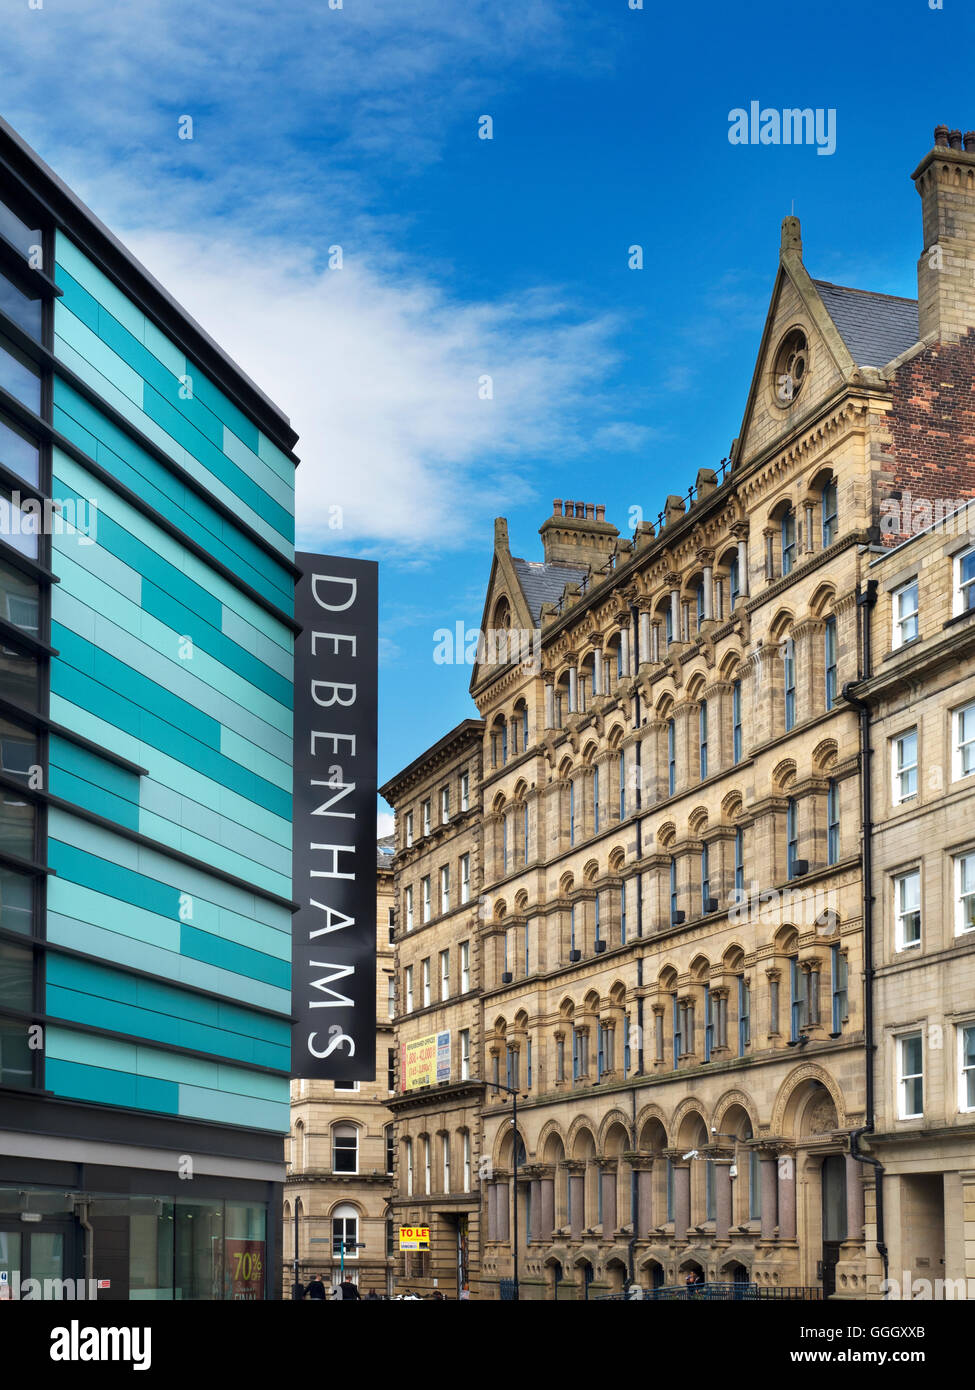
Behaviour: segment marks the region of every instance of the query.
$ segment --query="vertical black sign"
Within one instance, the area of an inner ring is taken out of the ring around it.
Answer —
[[[376,861],[378,566],[373,562],[301,553],[295,559],[303,573],[296,590],[296,620],[303,626],[295,647],[293,862],[293,894],[300,907],[293,920],[292,985],[292,1076],[343,1081],[374,1080],[376,1064]]]

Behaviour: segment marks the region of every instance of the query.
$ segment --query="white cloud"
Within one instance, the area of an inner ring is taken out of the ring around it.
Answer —
[[[616,358],[610,340],[617,326],[612,317],[572,317],[558,299],[540,292],[517,301],[471,303],[452,299],[431,280],[399,273],[394,279],[349,255],[342,270],[314,270],[312,253],[286,247],[158,233],[132,233],[124,238],[143,262],[289,415],[300,436],[297,483],[302,545],[340,539],[346,547],[382,546],[382,553],[459,548],[484,527],[484,516],[533,493],[526,457],[579,451],[588,443],[579,408],[609,411],[599,400],[600,382]],[[493,380],[493,400],[479,399],[478,382],[485,374]],[[342,508],[342,530],[328,528],[334,506]],[[630,427],[607,423],[618,446]]]
[[[490,515],[534,497],[533,461],[604,447],[636,447],[643,436],[602,392],[615,355],[616,320],[563,302],[554,288],[471,302],[444,287],[445,269],[407,257],[409,219],[392,194],[393,182],[436,160],[459,121],[475,119],[511,83],[556,66],[592,71],[591,16],[571,0],[521,0],[513,7],[490,0],[348,0],[336,11],[321,0],[252,0],[243,7],[234,0],[141,0],[133,6],[94,6],[87,0],[63,0],[42,10],[16,9],[7,16],[0,65],[6,116],[282,408],[299,431],[299,544],[315,546],[341,538],[344,549],[410,562],[425,552],[463,547]],[[327,270],[325,249],[341,243],[345,268]],[[194,140],[177,140],[177,118],[194,117]],[[478,381],[493,380],[493,400],[479,399]],[[70,69],[73,80],[51,87],[50,73]],[[342,508],[343,529],[329,529],[334,507]]]

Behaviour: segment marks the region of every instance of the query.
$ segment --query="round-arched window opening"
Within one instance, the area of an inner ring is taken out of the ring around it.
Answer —
[[[780,407],[789,408],[799,396],[808,374],[809,352],[806,336],[801,328],[793,328],[783,339],[775,356],[772,387],[775,400]]]

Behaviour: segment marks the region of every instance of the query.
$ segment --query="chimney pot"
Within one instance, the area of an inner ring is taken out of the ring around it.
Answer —
[[[558,516],[562,516],[562,499],[557,498],[553,500],[553,515]]]
[[[951,149],[962,150],[962,136],[961,131],[957,129],[952,129],[949,134],[949,141]]]
[[[601,522],[605,520],[605,505],[601,505],[597,504],[595,508],[595,521]]]
[[[571,500],[566,500],[564,510],[564,516],[571,517],[574,515],[574,502]]]
[[[575,515],[577,519],[585,519],[585,505],[582,501],[575,504]]]
[[[949,132],[946,125],[939,125],[935,128],[934,137],[936,147],[947,147]]]
[[[595,510],[594,508],[594,504],[586,504],[586,518],[591,520],[594,519]]]
[[[975,131],[969,131],[964,134],[963,139],[965,150],[970,152],[975,151]]]

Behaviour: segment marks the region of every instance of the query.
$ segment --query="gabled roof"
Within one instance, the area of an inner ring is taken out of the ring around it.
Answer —
[[[567,583],[580,583],[588,573],[588,567],[582,568],[561,562],[534,562],[512,557],[511,562],[534,623],[539,623],[542,605],[547,602],[558,604]]]
[[[881,368],[915,344],[919,336],[917,300],[854,289],[815,279],[814,284],[826,309],[857,365]]]

